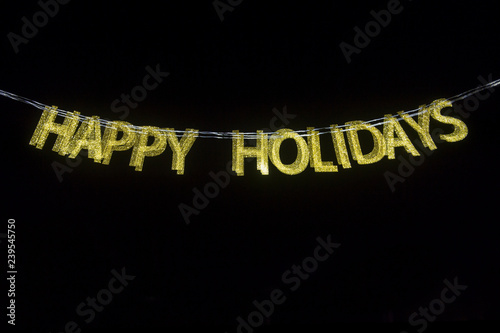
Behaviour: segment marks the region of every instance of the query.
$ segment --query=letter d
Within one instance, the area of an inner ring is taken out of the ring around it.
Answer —
[[[250,326],[244,319],[239,316],[238,315],[237,320],[239,324],[237,328],[237,333],[252,333],[254,330]]]
[[[373,10],[369,13],[375,18],[376,21],[384,27],[386,27],[391,21],[391,14],[386,10],[380,10],[378,13]]]
[[[193,205],[196,209],[201,210],[207,207],[209,203],[209,201],[204,195],[201,191],[196,188],[194,188],[193,191],[195,194],[195,196],[193,198]]]
[[[398,159],[401,162],[398,167],[398,171],[400,175],[406,178],[413,174],[413,173],[415,169],[405,158],[400,155],[399,154]]]
[[[260,303],[255,300],[254,299],[253,304],[262,314],[268,318],[271,316],[274,311],[274,303],[269,300],[265,300]],[[267,305],[267,309],[266,307]]]
[[[354,43],[356,46],[357,47],[362,49],[368,46],[371,40],[370,39],[365,33],[361,31],[361,30],[357,25],[356,27],[355,25],[354,30],[356,33],[355,37],[354,38]]]
[[[39,0],[41,1],[38,1],[38,5],[52,18],[59,12],[59,4],[54,0],[48,0],[48,1],[44,3],[43,0]]]
[[[225,188],[230,182],[230,178],[228,173],[224,171],[219,171],[216,175],[214,172],[210,171],[209,175],[221,188]],[[223,180],[220,178],[224,178]]]
[[[27,16],[23,16],[22,19],[21,19],[24,24],[21,31],[24,37],[27,38],[31,38],[35,37],[38,32],[38,29],[25,17]]]

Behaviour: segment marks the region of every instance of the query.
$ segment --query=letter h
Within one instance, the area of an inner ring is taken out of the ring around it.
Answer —
[[[57,138],[54,144],[53,151],[58,152],[59,154],[64,156],[68,154],[69,143],[79,123],[79,112],[68,113],[62,125],[54,122],[58,114],[56,106],[48,107],[46,106],[39,121],[29,144],[35,146],[39,149],[42,149],[50,133],[57,134]]]
[[[256,147],[244,147],[244,138],[243,134],[241,134],[236,129],[233,133],[233,146],[232,150],[233,156],[233,161],[232,170],[235,171],[238,176],[244,176],[244,157],[257,157],[257,169],[260,170],[263,175],[268,175],[269,172],[268,167],[268,143],[267,134],[264,134],[262,130],[257,130],[257,142]]]

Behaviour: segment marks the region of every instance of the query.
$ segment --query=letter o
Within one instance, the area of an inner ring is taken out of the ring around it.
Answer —
[[[270,159],[277,169],[286,174],[291,175],[298,174],[305,170],[309,162],[309,150],[306,141],[294,131],[290,129],[280,129],[270,137],[269,141],[270,145],[269,154]],[[282,142],[287,139],[293,139],[297,146],[297,156],[294,162],[286,165],[281,162],[280,155],[280,149]]]
[[[474,96],[470,96],[464,100],[464,105],[466,110],[469,111],[475,111],[477,110],[479,106],[479,102],[477,98]],[[471,104],[470,102],[472,102],[472,106]]]
[[[312,257],[307,257],[303,260],[302,265],[303,268],[306,272],[310,273],[315,272],[318,266],[318,262]]]
[[[33,16],[33,23],[38,27],[44,27],[48,22],[49,18],[46,13],[42,11],[37,11]],[[37,19],[40,18],[41,18],[42,21],[41,22]]]
[[[262,325],[263,321],[263,317],[261,313],[258,311],[252,311],[248,316],[248,323],[254,327],[254,328],[259,326]],[[252,319],[254,318],[257,317],[257,322],[256,322]]]
[[[98,293],[97,296],[97,300],[103,305],[107,305],[111,302],[113,298],[112,294],[109,290],[105,289],[101,289]],[[105,299],[103,299],[103,295],[106,295]]]
[[[144,100],[147,96],[147,92],[145,88],[141,86],[137,86],[132,89],[131,94],[132,98],[137,102],[140,102]],[[140,94],[137,93],[140,92]]]
[[[220,191],[219,187],[213,182],[208,182],[204,187],[204,193],[206,196],[207,197],[211,199],[215,198],[219,193]],[[214,190],[210,191],[209,190],[210,188]]]
[[[438,315],[442,313],[444,311],[445,307],[444,303],[439,299],[435,299],[431,301],[429,305],[429,308],[434,315]],[[439,308],[437,310],[435,305],[438,305]]]
[[[367,35],[371,37],[375,37],[379,34],[381,30],[381,26],[375,21],[369,21],[365,26],[365,31]],[[376,28],[375,29],[375,31],[373,31],[369,28],[372,27]]]

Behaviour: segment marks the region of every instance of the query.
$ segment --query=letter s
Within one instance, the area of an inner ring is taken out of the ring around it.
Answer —
[[[123,120],[128,117],[129,113],[129,109],[128,107],[124,105],[119,107],[115,106],[119,103],[120,103],[120,100],[116,99],[112,102],[111,107],[112,112],[117,113],[121,112],[125,113],[118,118],[122,120]]]
[[[418,330],[419,333],[422,333],[427,327],[427,323],[426,319],[422,318],[418,320],[415,320],[415,317],[419,316],[417,312],[414,312],[414,313],[410,315],[409,320],[410,325],[412,326],[416,326],[420,324],[422,324],[422,327],[419,329]]]
[[[293,277],[288,278],[288,276],[291,272],[290,270],[286,270],[282,276],[282,281],[286,284],[292,283],[295,282],[294,286],[291,286],[289,290],[294,291],[300,286],[301,282],[299,278],[295,276]]]
[[[453,117],[447,116],[441,114],[441,110],[446,107],[451,107],[453,106],[451,102],[444,99],[440,99],[433,102],[430,107],[431,115],[434,119],[442,123],[446,124],[450,124],[454,126],[454,131],[449,134],[441,134],[439,139],[449,142],[454,142],[462,140],[466,137],[468,133],[468,129],[464,122],[459,119]]]
[[[85,307],[85,303],[82,302],[77,306],[76,311],[77,314],[82,317],[86,315],[89,315],[89,318],[85,319],[86,324],[87,323],[89,323],[94,319],[95,315],[95,312],[91,309],[89,308],[88,310],[82,311],[82,308]]]

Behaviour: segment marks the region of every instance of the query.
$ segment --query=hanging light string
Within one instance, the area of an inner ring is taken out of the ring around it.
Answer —
[[[72,112],[64,110],[58,108],[55,110],[51,107],[42,103],[2,90],[0,90],[0,95],[32,106],[42,110],[46,109],[57,113],[57,115],[67,118],[70,114],[74,116]],[[500,84],[500,79],[496,80],[461,93],[446,99],[452,103],[459,101],[484,90],[492,88]],[[234,132],[212,131],[198,131],[198,137],[203,138],[228,139],[233,139]],[[426,107],[430,105],[425,106],[401,112],[411,117],[417,116],[427,111]],[[378,126],[387,123],[386,118],[382,117],[362,122],[370,127]],[[330,133],[331,126],[314,128],[313,131],[320,135]],[[158,130],[165,132],[174,132],[178,137],[182,137],[187,131],[183,130],[172,130],[161,128]],[[113,128],[113,122],[105,119],[99,119],[100,127]],[[257,132],[239,132],[238,134],[243,134],[244,138],[249,139],[257,139]],[[297,134],[303,137],[311,135],[309,130],[295,130]],[[136,133],[140,133],[142,126],[131,125],[128,126]],[[339,131],[344,132],[350,130],[346,124],[338,125]],[[79,122],[83,122],[92,118],[82,115],[78,115]],[[394,117],[397,121],[401,121],[402,119],[399,115]],[[269,135],[276,132],[263,132]]]

